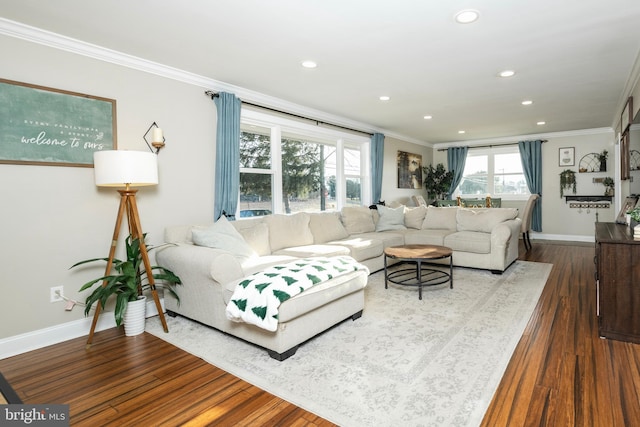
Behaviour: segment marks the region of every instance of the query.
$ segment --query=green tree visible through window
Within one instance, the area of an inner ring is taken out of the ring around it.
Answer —
[[[308,197],[309,193],[313,191],[319,191],[321,187],[320,170],[321,172],[320,151],[320,145],[301,141],[282,139],[282,146],[283,186],[283,200],[286,214],[291,212],[290,204],[291,198]]]
[[[321,176],[320,145],[313,143],[289,139],[282,139],[282,161],[283,201],[286,214],[291,212],[290,202],[293,198],[306,197],[312,192],[321,191]],[[240,167],[244,168],[271,169],[271,153],[269,136],[265,135],[242,132],[240,148]],[[240,192],[247,197],[271,194],[271,179],[265,179],[265,174],[241,173]]]

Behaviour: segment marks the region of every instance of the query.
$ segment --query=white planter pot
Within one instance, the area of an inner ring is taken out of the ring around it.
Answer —
[[[137,301],[128,302],[124,315],[124,327],[126,336],[133,336],[141,334],[145,330],[146,308],[146,296],[139,296]]]

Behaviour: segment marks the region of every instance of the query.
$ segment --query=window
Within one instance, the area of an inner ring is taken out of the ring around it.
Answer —
[[[527,198],[530,194],[523,172],[518,146],[485,149],[470,150],[467,156],[463,177],[456,191],[462,197],[485,197],[488,193],[493,197],[516,200]]]
[[[362,205],[370,198],[368,164],[369,138],[252,111],[248,110],[242,112],[240,151],[240,189],[239,218],[276,213],[310,212],[328,210],[339,210],[346,205]]]

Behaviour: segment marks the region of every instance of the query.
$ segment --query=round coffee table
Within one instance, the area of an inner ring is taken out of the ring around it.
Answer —
[[[417,286],[419,291],[419,299],[422,300],[422,287],[442,284],[448,281],[451,289],[453,288],[452,259],[452,249],[444,246],[430,245],[422,245],[415,244],[411,245],[407,245],[388,247],[384,251],[385,290],[388,288],[388,282],[404,286]],[[431,268],[423,268],[422,264],[445,258],[449,258],[449,272],[444,271]],[[395,259],[402,262],[416,264],[415,268],[403,268],[389,272],[387,266],[387,258]]]

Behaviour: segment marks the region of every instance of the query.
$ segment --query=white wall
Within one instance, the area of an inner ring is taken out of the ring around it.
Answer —
[[[542,232],[536,237],[558,240],[593,241],[594,225],[596,218],[596,210],[586,210],[572,209],[560,194],[559,173],[566,169],[575,170],[577,178],[577,195],[603,195],[605,189],[602,184],[593,184],[592,178],[615,177],[614,152],[614,135],[612,130],[598,129],[552,134],[545,137],[548,141],[542,145],[543,169],[542,214]],[[586,154],[594,152],[599,153],[605,149],[609,152],[608,167],[607,172],[589,173],[578,173],[579,160]],[[559,149],[563,147],[575,147],[575,166],[569,167],[559,167]],[[614,221],[617,214],[613,203],[610,208],[598,210],[598,219],[601,223]],[[434,150],[434,163],[440,163],[447,164],[446,152]],[[524,202],[503,201],[503,207],[511,207],[524,208]],[[572,195],[571,190],[565,191],[565,195]],[[525,138],[514,137],[514,142]]]
[[[381,198],[388,204],[394,201],[410,206],[414,206],[410,196],[417,194],[423,195],[426,199],[426,190],[399,189],[397,183],[398,183],[397,168],[397,151],[403,151],[422,155],[422,167],[427,166],[432,163],[433,152],[432,148],[412,143],[402,141],[395,138],[385,137],[384,150],[385,155],[383,169],[383,181]]]
[[[3,54],[2,78],[115,99],[117,103],[117,134],[119,147],[143,151],[148,149],[141,137],[154,120],[164,129],[167,145],[159,155],[159,186],[139,190],[138,202],[142,225],[151,244],[162,243],[165,224],[207,222],[213,217],[213,165],[215,153],[216,110],[212,101],[204,95],[201,88],[35,44],[0,36],[0,50]],[[0,164],[0,197],[2,204],[0,209],[1,239],[0,249],[3,307],[0,311],[0,338],[7,337],[83,318],[82,310],[76,307],[70,312],[64,311],[64,303],[49,303],[49,287],[63,285],[66,296],[83,300],[76,292],[84,282],[103,272],[104,267],[85,271],[68,271],[69,266],[80,260],[108,255],[120,196],[115,190],[98,189],[93,182],[93,168],[82,168]]]
[[[586,238],[593,239],[596,212],[570,208],[564,197],[560,198],[560,182],[559,173],[566,169],[570,169],[576,172],[577,190],[576,195],[604,195],[605,188],[601,183],[593,183],[593,178],[615,177],[616,171],[614,165],[614,136],[613,131],[604,131],[599,133],[570,136],[550,137],[548,142],[543,145],[543,201],[542,205],[543,225],[543,234],[551,236],[572,236],[582,240]],[[607,172],[585,173],[578,173],[580,158],[589,153],[601,153],[605,148],[609,153]],[[575,147],[575,166],[569,167],[559,167],[559,149],[563,147]],[[616,216],[615,205],[611,204],[611,208],[598,210],[598,221],[603,222],[614,222]],[[570,190],[565,190],[564,195],[573,195]]]

